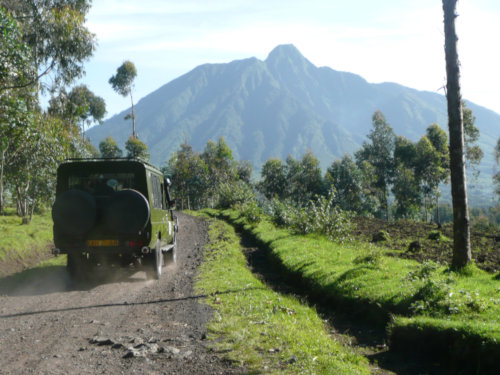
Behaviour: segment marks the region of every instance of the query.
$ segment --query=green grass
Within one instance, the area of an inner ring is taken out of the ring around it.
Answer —
[[[215,220],[210,225],[210,244],[206,247],[205,262],[201,265],[199,279],[196,283],[196,292],[212,295],[205,301],[215,309],[213,320],[208,324],[209,335],[214,339],[213,350],[224,353],[225,358],[237,365],[248,366],[254,373],[295,374],[369,374],[368,361],[345,346],[329,337],[325,329],[325,325],[314,309],[303,304],[295,298],[274,292],[252,274],[246,266],[246,260],[233,227],[223,221]],[[292,355],[298,360],[291,364]],[[194,215],[203,214],[190,212]]]
[[[22,225],[22,218],[16,215],[13,209],[6,208],[6,215],[0,216],[0,248],[0,261],[4,261],[8,257],[17,257],[23,259],[29,256],[34,252],[43,251],[47,250],[47,244],[52,241],[52,221],[50,212],[42,215],[34,215],[31,223],[27,225]]]
[[[274,227],[270,222],[264,221],[255,227],[249,226],[239,212],[230,210],[222,211],[204,210],[212,216],[222,216],[231,223],[242,228],[271,250],[271,255],[284,274],[289,275],[291,280],[299,280],[307,289],[309,294],[326,301],[331,301],[378,324],[389,324],[389,335],[393,347],[424,348],[430,340],[435,346],[427,346],[451,355],[452,360],[476,363],[488,353],[488,361],[481,366],[500,365],[500,282],[495,276],[478,269],[473,265],[460,274],[450,272],[446,267],[431,262],[420,264],[415,261],[385,255],[389,250],[366,243],[337,244],[315,235],[291,235],[287,230]]]

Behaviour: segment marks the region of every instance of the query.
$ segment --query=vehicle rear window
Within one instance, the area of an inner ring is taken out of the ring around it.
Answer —
[[[135,189],[134,173],[74,173],[69,176],[69,189],[82,190],[95,197],[106,197],[118,191],[125,189]]]

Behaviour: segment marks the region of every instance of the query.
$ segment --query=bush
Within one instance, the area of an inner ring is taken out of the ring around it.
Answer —
[[[351,214],[333,206],[335,198],[335,193],[332,189],[327,197],[321,196],[316,196],[316,201],[310,201],[304,208],[296,208],[290,204],[285,202],[277,202],[272,204],[274,209],[272,220],[275,224],[288,227],[292,233],[299,234],[305,234],[314,233],[323,234],[331,240],[343,242],[350,239],[349,234],[354,229],[354,225],[350,222]]]
[[[239,181],[235,183],[225,183],[221,184],[218,191],[219,195],[219,199],[218,206],[223,209],[228,208],[234,207],[236,205],[243,205],[251,202],[256,200],[256,196],[251,187],[242,181]]]
[[[479,231],[489,233],[494,231],[499,228],[484,215],[482,215],[476,219],[472,225],[472,229],[476,231]]]
[[[274,200],[265,204],[264,213],[271,218],[272,223],[280,227],[286,227],[290,225],[293,219],[297,213],[297,208],[288,200],[280,201],[276,196]]]
[[[261,222],[264,214],[263,211],[258,205],[256,201],[252,201],[250,202],[245,204],[241,206],[241,212],[243,213],[249,224],[254,225],[255,225]]]

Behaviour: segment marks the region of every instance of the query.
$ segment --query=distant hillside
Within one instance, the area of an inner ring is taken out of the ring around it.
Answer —
[[[429,125],[436,122],[445,129],[447,125],[446,102],[444,95],[431,92],[419,91],[393,83],[371,84],[356,74],[336,71],[328,67],[316,67],[292,45],[280,45],[273,50],[265,61],[252,58],[221,64],[205,64],[170,82],[140,100],[135,107],[137,117],[136,126],[139,138],[148,144],[153,163],[159,165],[168,159],[186,137],[193,148],[202,151],[208,139],[216,140],[222,134],[239,159],[247,159],[258,168],[271,156],[285,158],[289,154],[299,158],[308,147],[320,158],[323,168],[329,166],[334,159],[359,148],[371,128],[371,118],[375,110],[381,110],[397,133],[416,141],[422,136]],[[476,124],[481,131],[480,145],[486,154],[481,167],[483,174],[491,174],[494,163],[492,155],[493,146],[500,133],[500,115],[481,106],[467,102],[477,118]],[[122,146],[131,133],[131,123],[123,120],[129,108],[99,126],[92,127],[87,133],[95,145],[108,135],[112,135]]]

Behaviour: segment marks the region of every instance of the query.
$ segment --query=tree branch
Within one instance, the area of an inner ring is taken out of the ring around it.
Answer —
[[[0,91],[1,91],[9,89],[15,89],[24,88],[29,86],[39,81],[39,79],[45,75],[49,74],[52,70],[55,64],[55,62],[52,62],[51,66],[44,71],[46,72],[44,72],[35,79],[27,84],[19,85],[4,87],[0,87]]]

